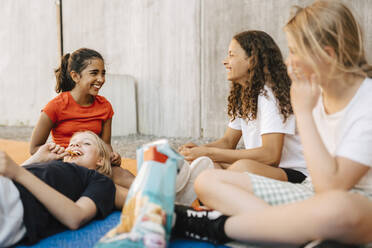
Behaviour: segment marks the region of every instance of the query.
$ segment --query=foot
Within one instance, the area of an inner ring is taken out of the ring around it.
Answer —
[[[225,236],[224,229],[224,224],[227,218],[227,216],[222,215],[220,212],[212,210],[207,210],[202,208],[196,209],[189,207],[181,205],[175,205],[175,215],[176,221],[172,231],[172,235],[178,237],[183,237],[195,239],[203,241],[211,242],[215,244],[228,242],[230,239]]]

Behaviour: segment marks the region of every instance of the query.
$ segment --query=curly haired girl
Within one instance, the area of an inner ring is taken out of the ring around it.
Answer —
[[[296,129],[296,125],[290,101],[290,91],[291,81],[287,73],[281,52],[275,42],[267,33],[260,31],[245,31],[234,36],[229,46],[228,55],[223,62],[227,70],[227,77],[231,84],[230,94],[228,98],[228,114],[230,122],[224,136],[215,142],[200,146],[190,143],[185,144],[179,148],[180,153],[185,156],[185,159],[191,161],[201,156],[208,156],[214,161],[215,166],[234,171],[246,171],[284,181],[301,182],[305,179],[307,172],[298,135]],[[236,150],[237,145],[243,135],[245,150]]]

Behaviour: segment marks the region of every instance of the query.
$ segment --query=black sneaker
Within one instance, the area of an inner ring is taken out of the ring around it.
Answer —
[[[220,212],[212,210],[208,210],[201,208],[196,209],[191,207],[180,205],[175,205],[175,215],[176,221],[172,231],[172,235],[176,237],[185,237],[205,241],[211,242],[215,244],[223,244],[231,240],[225,235],[224,228],[224,224],[227,218],[227,216],[222,215]]]

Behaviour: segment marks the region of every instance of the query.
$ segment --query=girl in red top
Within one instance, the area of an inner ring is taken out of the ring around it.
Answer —
[[[112,164],[117,165],[121,165],[121,159],[120,155],[112,150],[111,143],[111,129],[112,117],[114,113],[111,104],[103,96],[99,96],[98,92],[105,82],[105,70],[103,57],[97,52],[93,50],[85,48],[81,48],[70,54],[68,53],[62,57],[60,67],[55,70],[56,79],[57,81],[55,91],[60,94],[49,102],[42,111],[37,124],[32,134],[30,148],[30,153],[34,154],[38,149],[42,145],[46,142],[51,131],[53,140],[57,145],[53,152],[61,154],[68,145],[72,134],[78,131],[90,130],[100,136],[109,146],[112,152],[111,159]]]

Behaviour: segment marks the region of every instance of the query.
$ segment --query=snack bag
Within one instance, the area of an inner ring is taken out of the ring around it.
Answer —
[[[95,247],[100,248],[127,247],[145,247],[158,248],[165,247],[169,239],[171,230],[174,206],[176,176],[178,168],[183,162],[183,157],[173,150],[169,145],[167,140],[161,140],[147,144],[137,150],[137,168],[138,174],[131,186],[127,196],[125,204],[122,211],[120,224],[110,231],[97,243]]]

